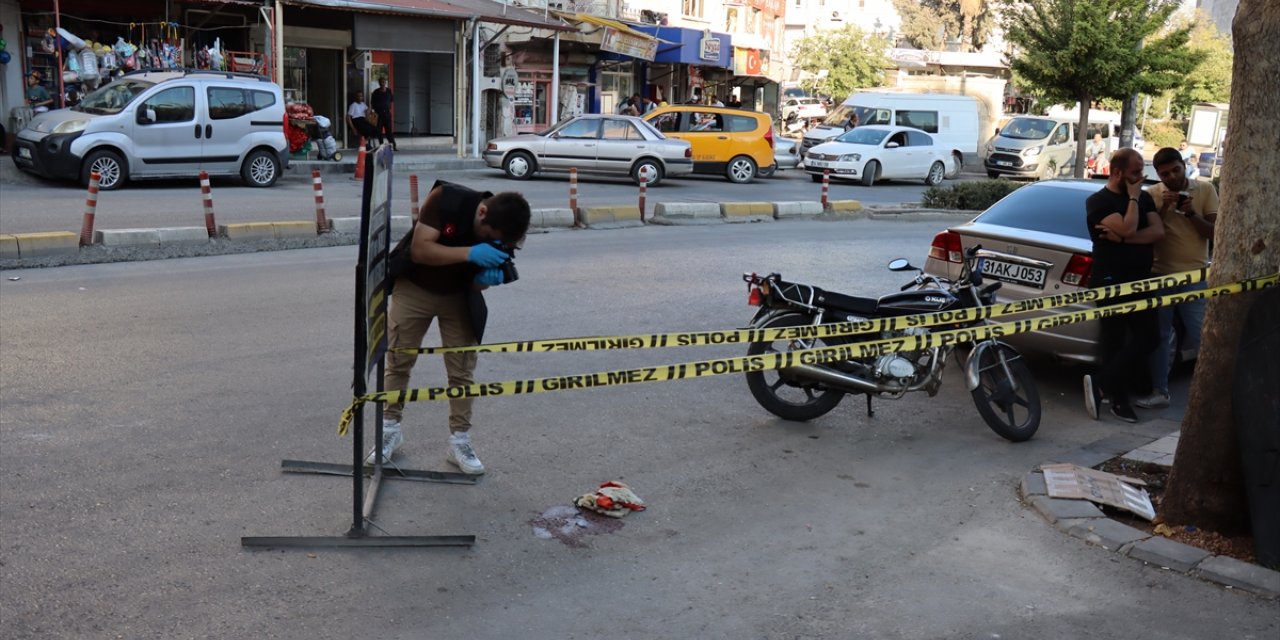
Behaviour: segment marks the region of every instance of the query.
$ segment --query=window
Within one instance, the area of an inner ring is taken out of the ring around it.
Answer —
[[[1085,189],[1068,188],[1057,186],[1044,186],[1040,183],[1018,189],[988,209],[975,220],[980,222],[1018,229],[1063,235],[1086,240],[1091,236],[1083,214],[1086,198],[1095,192],[1097,188]]]
[[[572,121],[561,128],[558,132],[559,137],[563,138],[590,139],[594,139],[598,137],[600,128],[600,120],[593,118],[585,118]]]
[[[1069,140],[1068,133],[1068,124],[1061,124],[1056,129],[1050,141],[1050,144],[1061,144],[1066,142]]]
[[[713,113],[695,113],[690,113],[690,126],[689,131],[694,132],[719,132],[724,131],[723,116]]]
[[[703,17],[703,10],[704,0],[682,0],[682,15],[699,18]]]
[[[898,132],[890,137],[886,143],[886,148],[890,145],[895,143],[900,147],[907,147],[906,132]]]
[[[757,128],[757,120],[751,116],[725,115],[723,118],[725,122],[725,131],[732,132],[754,132]]]
[[[631,123],[623,120],[614,120],[610,119],[603,122],[603,132],[601,137],[605,139],[616,140],[643,140],[643,136],[639,133]]]
[[[158,92],[145,102],[141,108],[155,110],[155,123],[174,123],[187,122],[194,119],[195,103],[193,87],[175,87]]]
[[[671,112],[660,115],[650,121],[652,125],[658,129],[658,131],[665,133],[670,132],[676,132],[680,130],[680,119],[683,114],[676,112]]]
[[[923,147],[932,146],[934,142],[931,136],[922,132],[914,131],[907,131],[908,146],[917,147]]]
[[[208,111],[210,119],[214,120],[229,119],[240,117],[252,111],[245,97],[245,93],[242,89],[234,88],[211,87],[207,90],[208,98]]]
[[[881,124],[891,124],[891,112],[887,109],[874,109],[867,112],[863,118],[860,118],[859,125]]]
[[[937,118],[938,115],[936,111],[911,111],[899,110],[896,115],[896,124],[899,126],[906,126],[915,128],[932,133],[938,133]]]
[[[276,102],[275,96],[272,92],[264,91],[254,90],[249,92],[251,93],[253,110],[261,110],[273,106]]]

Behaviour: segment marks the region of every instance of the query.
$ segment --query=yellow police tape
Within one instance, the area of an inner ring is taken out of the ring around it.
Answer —
[[[768,329],[745,329],[721,331],[700,331],[624,336],[598,336],[511,342],[469,346],[452,347],[399,348],[391,350],[400,353],[438,354],[469,352],[514,352],[519,353],[569,351],[625,350],[764,342],[779,340],[842,337],[861,334],[984,320],[1033,311],[1049,310],[1075,304],[1090,303],[1126,295],[1147,293],[1161,289],[1198,283],[1207,279],[1208,268],[1194,270],[1099,288],[996,304],[987,306],[858,321]]]
[[[801,364],[821,364],[829,362],[880,356],[889,353],[947,346],[1034,331],[1214,297],[1256,290],[1276,285],[1279,273],[1200,290],[1130,301],[1103,307],[1037,318],[849,344],[748,356],[575,375],[453,386],[377,392],[356,397],[342,413],[338,433],[345,436],[357,408],[367,402],[414,402],[529,394],[698,378],[782,369]]]

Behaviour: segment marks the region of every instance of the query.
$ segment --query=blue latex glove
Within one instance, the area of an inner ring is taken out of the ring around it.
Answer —
[[[475,276],[474,283],[485,286],[498,286],[504,284],[504,278],[502,270],[498,268],[485,269]]]
[[[485,269],[490,269],[498,267],[511,257],[509,255],[491,244],[484,243],[472,246],[468,254],[468,261],[476,265]]]

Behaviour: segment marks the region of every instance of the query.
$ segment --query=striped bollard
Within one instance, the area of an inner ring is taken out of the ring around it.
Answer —
[[[419,184],[417,174],[411,174],[409,177],[409,183],[411,207],[411,220],[416,223],[419,210]]]
[[[573,166],[570,170],[569,193],[569,204],[574,220],[574,227],[579,226],[577,198],[578,194],[577,183],[577,168]]]
[[[313,169],[312,174],[316,214],[317,234],[324,234],[328,229],[328,223],[325,211],[323,189],[321,173],[318,169]]]
[[[365,161],[367,149],[366,140],[363,136],[359,138],[359,147],[353,179],[358,180],[363,180],[365,171]]]
[[[830,168],[823,170],[823,175],[821,191],[821,205],[824,211],[828,208],[829,202],[828,194],[829,196]]]
[[[207,171],[200,171],[199,176],[203,201],[205,223],[207,232],[209,237],[213,238],[217,236],[217,227],[215,221],[209,176]]]
[[[99,187],[100,174],[95,171],[90,173],[90,178],[86,200],[82,226],[79,242],[80,247],[92,245],[93,237],[93,231]]]
[[[647,185],[647,177],[642,175],[639,182],[639,199],[638,204],[641,223],[645,220]]]

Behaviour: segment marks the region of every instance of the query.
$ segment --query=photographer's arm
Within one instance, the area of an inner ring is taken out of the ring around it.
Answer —
[[[448,247],[439,243],[440,231],[425,224],[420,223],[415,226],[410,252],[412,261],[418,264],[433,266],[442,266],[467,262],[471,247]]]

